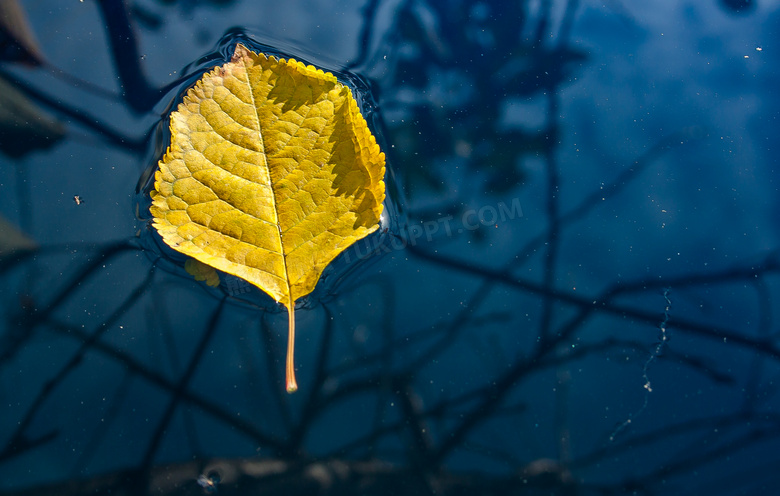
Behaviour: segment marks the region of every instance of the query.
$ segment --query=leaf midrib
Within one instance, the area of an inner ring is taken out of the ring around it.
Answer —
[[[257,136],[260,143],[261,151],[266,171],[268,175],[269,186],[271,190],[271,200],[277,229],[279,245],[281,249],[282,260],[284,272],[284,279],[287,289],[288,302],[285,304],[291,313],[294,303],[287,264],[287,256],[279,223],[279,214],[273,182],[271,178],[271,174],[270,167],[266,151],[258,108],[253,89],[249,76],[249,68],[246,62],[246,57],[242,57],[242,65],[244,69],[246,80],[245,82],[249,90],[253,112],[257,126]]]

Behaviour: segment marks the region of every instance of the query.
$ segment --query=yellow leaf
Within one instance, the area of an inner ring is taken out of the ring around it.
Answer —
[[[313,291],[325,267],[348,246],[377,229],[385,195],[385,158],[369,129],[349,88],[338,82],[333,75],[291,59],[287,60],[254,53],[239,43],[230,62],[207,73],[189,91],[171,118],[171,144],[156,173],[151,211],[155,228],[169,246],[203,263],[247,280],[287,307],[289,316],[288,354],[286,363],[287,389],[291,392],[297,389],[293,364],[295,302]]]

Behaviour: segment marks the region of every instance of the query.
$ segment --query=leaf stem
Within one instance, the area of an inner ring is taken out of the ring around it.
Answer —
[[[288,334],[288,343],[286,361],[286,389],[288,393],[294,393],[298,388],[295,376],[294,361],[295,322],[294,311],[295,303],[290,297],[290,302],[288,306],[289,327]]]

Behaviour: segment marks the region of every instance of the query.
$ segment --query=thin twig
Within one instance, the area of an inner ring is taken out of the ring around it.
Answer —
[[[225,306],[225,297],[223,297],[209,320],[184,372],[173,390],[168,405],[157,426],[141,462],[140,467],[143,472],[148,472],[151,467],[161,442],[177,408],[184,399],[184,394],[198,366],[201,362],[208,345],[217,331],[219,319]]]

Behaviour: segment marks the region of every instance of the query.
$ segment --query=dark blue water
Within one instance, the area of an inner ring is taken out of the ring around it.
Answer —
[[[772,494],[779,489],[777,444],[780,433],[778,298],[778,62],[776,37],[780,8],[778,1],[427,1],[417,0],[342,2],[19,0],[31,38],[0,24],[0,76],[23,94],[0,102],[0,299],[0,493],[75,482],[67,491],[58,485],[51,494],[74,494],[94,482],[102,493],[126,490],[159,494],[293,494],[320,462],[345,482],[306,486],[311,494],[455,494]],[[353,246],[329,268],[317,290],[298,307],[296,361],[300,390],[284,394],[285,310],[241,281],[225,279],[216,290],[194,280],[181,268],[185,260],[160,244],[148,224],[147,178],[167,144],[166,118],[200,74],[229,59],[236,42],[328,69],[352,87],[388,159],[386,218],[382,231]],[[7,116],[23,114],[11,101],[33,109],[26,128]]]

